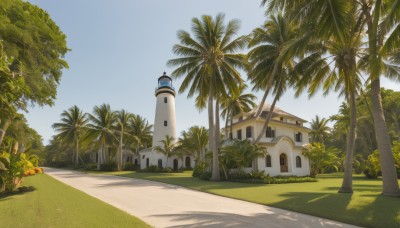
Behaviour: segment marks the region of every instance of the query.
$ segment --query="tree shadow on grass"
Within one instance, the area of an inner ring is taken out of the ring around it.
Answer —
[[[270,205],[272,206],[325,218],[365,227],[400,227],[400,220],[398,217],[400,214],[400,198],[394,198],[371,194],[369,195],[363,195],[332,193],[316,193],[312,192],[304,193],[294,192],[279,195],[288,199]]]
[[[192,228],[199,227],[215,228],[224,227],[238,228],[247,227],[271,227],[275,228],[298,227],[344,227],[340,224],[335,222],[327,221],[323,219],[304,216],[300,216],[296,213],[274,209],[272,210],[265,206],[265,213],[257,213],[245,215],[234,213],[208,212],[190,211],[185,213],[175,214],[154,215],[151,217],[166,217],[175,222],[181,223],[180,225],[168,226],[169,228],[178,227]]]

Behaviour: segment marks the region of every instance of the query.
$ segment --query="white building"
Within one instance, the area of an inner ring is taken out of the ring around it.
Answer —
[[[261,139],[258,144],[266,148],[268,153],[266,157],[258,158],[257,164],[253,164],[259,171],[263,170],[271,176],[282,175],[291,175],[304,176],[310,174],[309,164],[309,160],[302,155],[302,145],[308,143],[308,134],[310,129],[302,125],[308,121],[306,121],[275,107],[273,113],[268,129],[264,132]],[[229,137],[237,139],[248,139],[253,142],[258,136],[262,130],[266,118],[270,110],[270,106],[265,104],[260,117],[256,118],[253,116],[257,111],[258,107],[247,113],[238,114],[233,118],[232,133],[229,131]],[[246,171],[250,171],[253,167],[248,167]]]
[[[172,84],[172,79],[164,73],[158,80],[158,85],[155,90],[156,102],[156,110],[154,124],[153,140],[152,143],[153,148],[146,149],[139,152],[140,158],[140,168],[143,169],[153,165],[160,167],[169,167],[176,170],[182,167],[187,168],[194,168],[194,158],[191,156],[187,156],[183,158],[178,158],[175,156],[168,158],[163,154],[155,151],[152,149],[157,146],[162,146],[161,140],[165,139],[166,134],[176,139],[176,124],[175,101],[175,90]]]

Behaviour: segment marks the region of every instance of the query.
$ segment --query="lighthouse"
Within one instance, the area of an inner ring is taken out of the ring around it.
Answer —
[[[155,90],[156,102],[156,108],[154,124],[153,147],[160,146],[164,146],[159,142],[164,139],[166,135],[172,136],[176,141],[176,125],[175,102],[175,91],[172,85],[172,81],[171,77],[167,76],[165,71],[164,74],[158,78],[158,84]]]
[[[177,155],[170,155],[169,159],[165,155],[154,150],[154,147],[158,146],[163,147],[163,145],[160,141],[165,139],[167,135],[172,136],[177,142],[176,131],[175,97],[176,93],[174,88],[172,85],[172,79],[164,71],[163,75],[158,78],[158,83],[154,94],[156,98],[156,107],[154,123],[154,130],[153,135],[152,148],[149,148],[139,151],[140,159],[140,168],[145,169],[155,165],[159,168],[170,168],[177,171],[180,168],[193,168],[195,164],[194,157],[193,155],[187,154],[183,157],[177,157]]]

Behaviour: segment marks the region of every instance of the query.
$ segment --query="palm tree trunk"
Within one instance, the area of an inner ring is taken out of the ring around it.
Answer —
[[[381,169],[382,173],[383,187],[382,194],[388,196],[400,196],[400,191],[397,178],[393,155],[391,148],[390,138],[385,121],[381,98],[380,89],[380,79],[378,78],[371,82],[371,92],[372,110],[374,121],[375,134],[377,141],[380,158]]]
[[[380,74],[378,54],[378,27],[381,15],[382,0],[377,0],[373,9],[373,16],[370,12],[368,6],[362,8],[367,21],[368,44],[369,60],[370,67],[371,93],[372,112],[374,121],[375,136],[377,141],[381,167],[383,184],[382,194],[388,196],[400,196],[400,192],[394,162],[393,154],[391,150],[390,139],[385,121],[380,92]]]
[[[1,126],[0,127],[0,144],[1,146],[2,142],[4,139],[5,134],[8,128],[12,121],[10,118],[8,118],[4,120],[3,118],[3,121],[0,121],[1,122],[3,122]]]
[[[346,154],[346,159],[344,163],[344,176],[341,188],[339,189],[339,193],[351,193],[353,192],[352,187],[352,178],[353,158],[353,154],[355,142],[356,130],[356,108],[355,95],[355,91],[350,91],[349,97],[350,117],[350,126],[347,145]]]
[[[225,132],[225,139],[229,139],[228,123],[229,119],[229,115],[228,112],[225,118],[225,128],[224,126]]]
[[[257,118],[261,115],[263,106],[265,104],[266,100],[267,97],[269,93],[272,86],[273,81],[274,77],[272,76],[271,76],[268,82],[266,90],[263,96],[259,106],[257,112],[254,116],[256,118]],[[274,71],[272,75],[274,75],[276,71],[275,66],[274,65]]]
[[[278,99],[278,96],[275,96],[272,104],[269,111],[267,116],[266,118],[266,122],[265,122],[263,127],[261,131],[257,137],[253,144],[257,144],[261,139],[265,133],[269,123],[272,117],[273,111],[276,103]]]
[[[79,141],[78,143],[78,138],[76,138],[76,149],[75,147],[76,151],[75,166],[76,167],[78,167],[79,163],[79,143],[78,145]]]
[[[230,133],[232,136],[230,139],[234,139],[233,138],[233,112],[230,118]]]
[[[219,181],[220,177],[219,174],[218,153],[215,148],[216,148],[215,139],[214,115],[213,100],[213,93],[212,88],[211,86],[209,93],[208,107],[209,123],[209,151],[213,153],[212,171],[212,175],[211,180],[214,181]]]
[[[123,145],[123,133],[124,129],[122,125],[121,128],[120,139],[119,152],[118,171],[121,171],[122,169],[122,155],[123,153],[122,151],[123,147],[122,149]]]

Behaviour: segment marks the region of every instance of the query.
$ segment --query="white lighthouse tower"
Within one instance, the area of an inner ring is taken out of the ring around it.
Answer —
[[[175,95],[176,95],[174,87],[172,85],[172,79],[164,73],[164,74],[158,78],[158,84],[155,90],[156,102],[156,109],[154,123],[154,130],[153,135],[152,148],[145,149],[139,152],[141,159],[140,165],[142,170],[150,166],[157,166],[161,168],[169,167],[175,170],[182,166],[181,162],[174,156],[167,159],[167,158],[164,154],[154,151],[154,147],[163,145],[160,141],[165,139],[167,135],[174,137],[176,142],[176,125],[175,102]]]
[[[153,147],[158,146],[162,146],[161,140],[165,139],[166,135],[172,136],[176,141],[176,125],[175,102],[175,91],[172,85],[172,81],[171,77],[167,76],[165,72],[158,80],[158,85],[155,91],[155,95],[157,99],[156,104],[156,110],[154,124],[153,144],[152,142]]]

